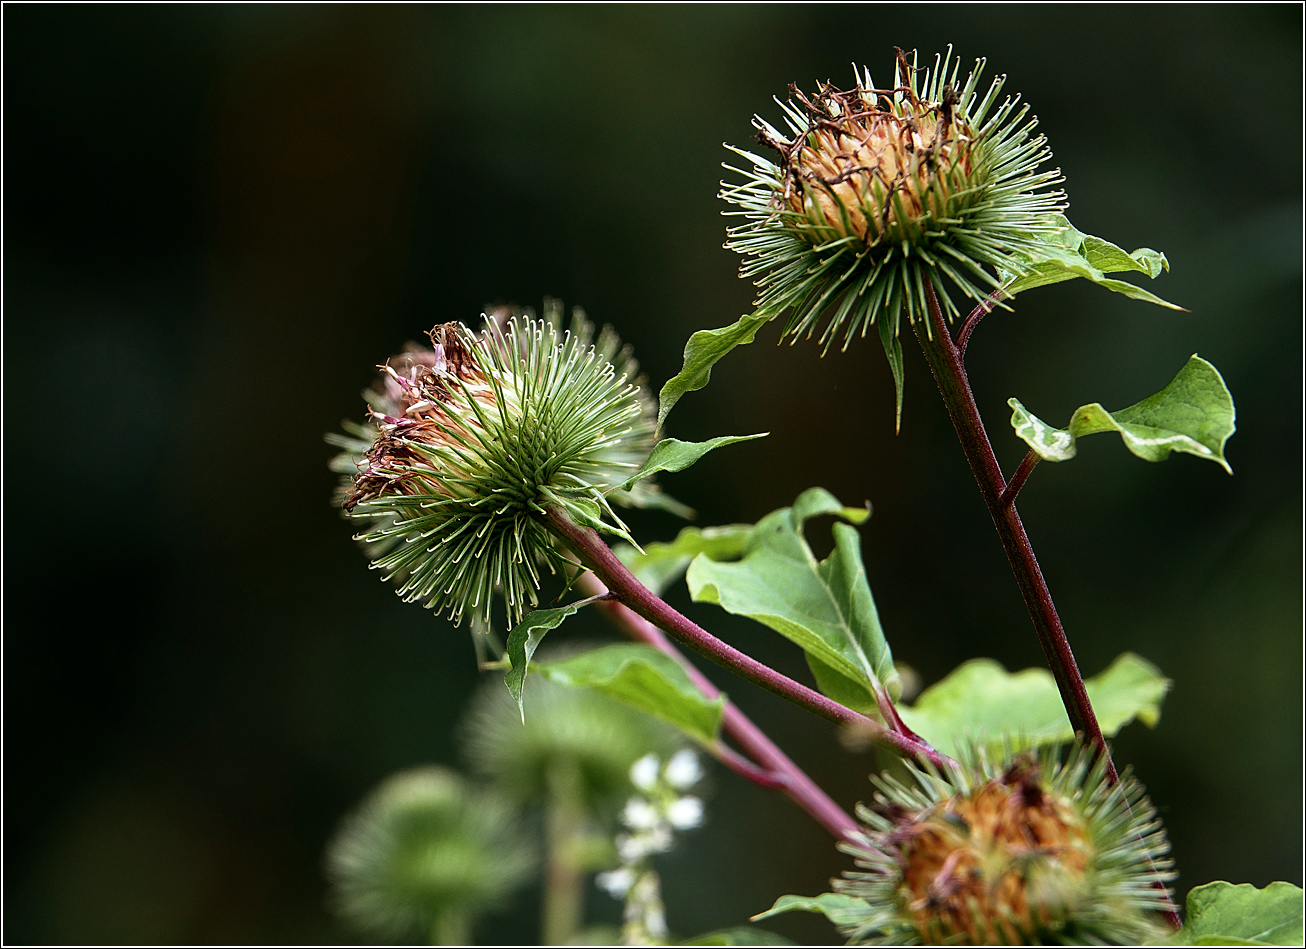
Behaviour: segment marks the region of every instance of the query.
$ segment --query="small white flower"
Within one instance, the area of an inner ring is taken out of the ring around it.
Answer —
[[[665,769],[664,774],[667,781],[675,788],[679,790],[685,790],[697,783],[702,778],[702,771],[698,757],[692,749],[683,749],[672,756]]]
[[[616,839],[616,845],[619,857],[623,863],[632,864],[644,859],[650,852],[646,846],[647,842],[645,835],[619,835]]]
[[[649,790],[653,787],[657,780],[660,762],[656,755],[649,753],[637,760],[630,768],[630,778],[633,784],[639,789],[645,791]]]
[[[665,852],[671,849],[672,839],[670,830],[664,825],[643,833],[632,835],[621,835],[616,842],[619,856],[624,863],[635,863],[657,853]]]
[[[685,796],[674,801],[667,810],[667,818],[672,826],[680,830],[686,830],[699,826],[703,820],[704,808],[701,800],[692,796]]]
[[[656,808],[644,798],[632,797],[628,801],[622,813],[622,821],[628,827],[634,830],[646,830],[655,827],[660,821],[660,816]]]
[[[634,871],[628,867],[623,867],[618,869],[598,874],[595,879],[596,883],[613,897],[619,899],[624,898],[635,881]]]
[[[627,944],[657,944],[668,935],[660,889],[660,881],[656,872],[648,871],[642,875],[633,887],[623,914],[628,925],[623,933],[623,941]]]

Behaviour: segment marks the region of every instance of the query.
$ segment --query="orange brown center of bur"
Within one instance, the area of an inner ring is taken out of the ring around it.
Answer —
[[[896,831],[903,874],[901,893],[921,935],[964,933],[971,944],[1021,942],[1032,928],[1055,922],[1076,898],[1089,861],[1090,849],[1086,831],[1075,809],[1067,802],[1041,790],[1034,774],[1017,770],[917,814]]]
[[[876,243],[893,224],[906,225],[939,210],[950,189],[950,175],[942,173],[958,168],[965,174],[971,168],[971,137],[969,129],[953,115],[951,90],[941,105],[910,99],[902,116],[878,107],[879,95],[859,89],[844,93],[824,85],[814,104],[795,89],[795,99],[803,106],[809,125],[806,135],[784,143],[763,135],[763,142],[780,151],[785,175],[784,205],[810,222],[805,235],[816,243],[829,239],[832,234],[857,237],[868,245]]]

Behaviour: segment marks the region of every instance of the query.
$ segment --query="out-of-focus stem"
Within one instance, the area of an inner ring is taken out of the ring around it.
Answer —
[[[581,777],[574,762],[560,760],[549,769],[545,819],[546,859],[542,913],[542,936],[545,945],[570,945],[582,922],[584,881],[578,859],[579,840],[584,832],[584,811],[580,795]]]
[[[471,935],[470,921],[465,913],[457,911],[447,911],[437,916],[433,922],[429,936],[431,945],[452,946],[461,946],[469,944]]]

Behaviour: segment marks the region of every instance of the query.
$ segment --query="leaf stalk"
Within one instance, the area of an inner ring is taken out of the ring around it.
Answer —
[[[1005,509],[1013,506],[1016,497],[1035,466],[1041,459],[1037,452],[1031,449],[1022,460],[1017,469],[1005,486],[999,498],[999,505]]]

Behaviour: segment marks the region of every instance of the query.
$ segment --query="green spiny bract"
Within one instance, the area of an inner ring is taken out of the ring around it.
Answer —
[[[875,779],[878,789],[872,807],[859,806],[858,815],[868,827],[861,839],[843,846],[862,869],[833,882],[836,891],[865,901],[866,918],[840,928],[856,944],[1008,944],[1071,943],[1142,944],[1168,933],[1159,914],[1168,906],[1165,883],[1173,878],[1164,831],[1140,784],[1127,774],[1113,785],[1106,776],[1106,758],[1075,745],[1063,763],[1056,752],[1016,755],[1006,767],[994,768],[981,753],[971,765],[959,765],[945,777],[913,770],[917,786],[910,787],[888,777]]]
[[[445,323],[431,330],[432,349],[413,345],[381,366],[380,388],[364,393],[371,410],[366,425],[345,425],[351,436],[328,439],[347,450],[333,461],[334,469],[346,475],[338,498],[349,515],[366,520],[369,526],[356,536],[406,601],[419,601],[459,622],[467,611],[476,620],[488,623],[493,592],[503,593],[509,626],[537,602],[541,565],[553,573],[568,563],[540,518],[546,505],[557,505],[578,523],[627,536],[608,500],[628,505],[667,504],[650,485],[623,492],[618,488],[647,458],[654,444],[654,406],[633,378],[638,366],[606,328],[595,345],[593,327],[578,313],[571,330],[560,331],[557,308],[542,321],[523,314],[492,321],[477,335],[461,324]]]
[[[896,338],[901,311],[913,322],[927,315],[926,285],[930,285],[949,319],[958,312],[946,289],[943,278],[977,301],[998,286],[997,270],[1018,274],[1025,268],[1012,254],[1031,250],[1058,227],[1052,215],[1064,207],[1063,193],[1037,190],[1060,180],[1058,171],[1036,171],[1051,154],[1042,136],[1032,136],[1035,120],[1024,121],[1029,108],[1009,99],[997,104],[1004,78],[995,79],[984,94],[977,92],[982,59],[961,85],[950,51],[919,79],[916,66],[899,50],[891,89],[876,89],[867,70],[856,75],[856,85],[847,92],[822,83],[812,99],[791,85],[789,103],[782,103],[788,135],[756,116],[759,142],[779,153],[778,161],[732,148],[754,165],[750,171],[726,166],[746,178],[743,184],[723,183],[722,198],[738,206],[745,223],[728,231],[727,246],[751,258],[742,265],[741,275],[757,278],[759,314],[787,315],[786,335],[812,334],[824,311],[833,308],[820,340],[828,347],[845,327],[845,343],[877,321],[887,348]]]

